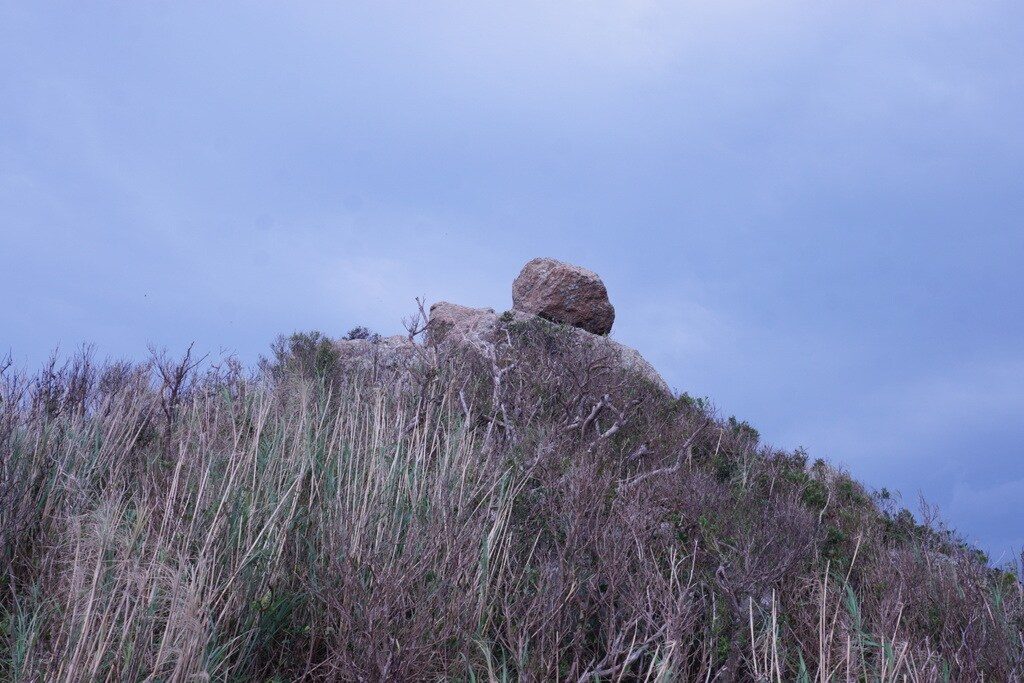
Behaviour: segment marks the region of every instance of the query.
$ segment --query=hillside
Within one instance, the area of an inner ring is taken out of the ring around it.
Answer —
[[[919,518],[825,462],[763,446],[756,428],[734,417],[723,419],[706,400],[672,393],[640,354],[605,337],[615,311],[582,268],[545,293],[553,262],[534,283],[517,281],[514,310],[504,313],[440,303],[408,321],[409,335],[383,339],[359,327],[339,341],[315,332],[280,338],[259,368],[158,354],[146,363],[96,363],[87,353],[29,375],[7,367],[0,390],[0,568],[4,680],[958,680],[1024,679],[1024,591],[1014,571],[995,567],[924,510]]]

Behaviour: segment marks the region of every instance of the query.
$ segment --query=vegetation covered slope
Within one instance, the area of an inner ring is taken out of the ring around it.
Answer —
[[[333,343],[312,334],[279,341],[274,356],[250,374],[231,361],[198,370],[191,359],[96,365],[86,356],[31,376],[5,370],[0,409],[0,678],[7,680],[803,680],[1011,680],[1023,677],[1024,594],[1014,573],[989,567],[983,557],[929,519],[923,524],[824,463],[764,447],[746,422],[718,419],[705,401],[666,396],[589,350],[564,345],[554,325],[508,325],[499,344],[478,353],[421,347],[405,366],[339,363]]]

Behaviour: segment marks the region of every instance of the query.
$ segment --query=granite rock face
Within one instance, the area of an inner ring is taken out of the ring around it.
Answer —
[[[666,395],[671,395],[671,390],[659,373],[637,350],[604,336],[593,334],[579,328],[554,324],[536,315],[513,310],[499,316],[492,309],[463,307],[445,301],[431,306],[427,344],[440,348],[481,352],[488,356],[496,344],[503,345],[521,337],[521,331],[531,330],[547,338],[547,342],[573,356],[604,359],[606,366],[638,376]]]
[[[384,338],[366,339],[341,339],[334,342],[340,363],[348,370],[369,371],[377,372],[381,371],[398,372],[406,369],[416,356],[416,344],[403,335],[397,335]]]
[[[591,342],[607,345],[608,350],[617,358],[622,368],[642,377],[664,393],[670,395],[672,394],[670,387],[660,374],[636,349],[619,343],[606,337],[594,337],[600,342]]]
[[[493,308],[474,308],[448,302],[443,301],[432,304],[429,310],[429,321],[427,327],[427,344],[437,345],[442,343],[471,344],[488,344],[494,341],[498,318]]]
[[[614,308],[610,302],[605,286],[597,274],[587,269],[550,258],[535,258],[528,262],[513,283],[512,294],[514,310],[537,315],[545,319],[579,328],[596,335],[606,335],[611,331],[615,316]]]

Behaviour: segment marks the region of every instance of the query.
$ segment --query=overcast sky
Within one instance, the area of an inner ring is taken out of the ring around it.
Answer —
[[[1024,543],[1024,6],[1012,2],[709,2],[322,3],[12,3],[0,0],[0,267],[4,296],[0,342],[25,368],[38,365],[50,349],[93,342],[103,357],[143,357],[148,342],[180,351],[193,339],[206,352],[232,351],[253,362],[277,333],[316,328],[338,336],[357,323],[394,334],[418,295],[504,310],[518,269],[532,256],[551,256],[589,267],[603,276],[618,314],[612,336],[643,351],[677,390],[710,397],[722,411],[755,424],[768,442],[839,462],[868,484],[899,489],[912,508],[920,491],[964,534],[1004,561]]]

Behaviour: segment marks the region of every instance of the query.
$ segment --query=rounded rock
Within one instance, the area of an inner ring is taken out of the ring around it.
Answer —
[[[615,315],[614,308],[610,302],[605,286],[597,274],[587,269],[550,258],[534,258],[526,264],[513,284],[512,294],[514,310],[535,314],[553,322],[570,325],[598,335],[606,335],[611,331]]]

